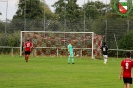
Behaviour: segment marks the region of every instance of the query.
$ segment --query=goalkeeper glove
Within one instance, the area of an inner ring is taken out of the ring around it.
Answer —
[[[68,54],[69,55],[70,55],[69,51]]]

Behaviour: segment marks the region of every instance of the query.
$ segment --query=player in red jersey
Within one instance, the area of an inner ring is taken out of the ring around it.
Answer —
[[[25,54],[25,58],[26,62],[28,62],[29,56],[31,52],[32,47],[33,47],[32,43],[28,40],[24,43]]]
[[[124,87],[125,88],[130,88],[130,87],[132,83],[132,75],[133,61],[131,59],[131,53],[129,52],[126,53],[126,58],[125,59],[121,61],[120,73],[120,77],[118,78],[122,79],[123,77]]]

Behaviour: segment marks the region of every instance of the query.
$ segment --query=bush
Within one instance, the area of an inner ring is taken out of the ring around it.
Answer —
[[[133,31],[128,32],[130,33],[125,34],[123,38],[119,41],[118,40],[118,45],[119,49],[129,50],[133,50]],[[121,52],[121,55],[125,55],[125,52]]]
[[[19,47],[20,45],[20,32],[18,31],[13,33],[8,34],[10,33],[4,34],[6,33],[0,33],[0,46],[3,47],[1,46],[15,47]],[[0,53],[8,53],[12,50],[9,48],[5,48],[7,49],[3,48],[0,48]],[[14,52],[15,52],[15,51],[14,50]]]

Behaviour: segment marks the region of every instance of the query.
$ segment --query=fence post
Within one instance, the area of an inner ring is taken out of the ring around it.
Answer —
[[[13,58],[13,47],[11,47],[11,55]]]
[[[57,58],[58,56],[58,47],[57,49]]]

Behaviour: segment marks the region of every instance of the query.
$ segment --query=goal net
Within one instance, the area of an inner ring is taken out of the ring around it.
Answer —
[[[102,43],[103,37],[103,36],[98,35],[93,32],[60,32],[44,31],[21,31],[21,41],[20,48],[21,46],[20,51],[20,56],[22,56],[23,50],[23,43],[28,39],[33,43],[33,47],[34,47],[32,51],[32,54],[36,56],[38,55],[53,56],[67,56],[68,54],[67,50],[67,46],[71,40],[74,41],[75,41],[75,45],[73,46],[75,54],[75,56],[90,56],[92,58],[96,57],[94,56],[98,56],[100,55],[100,51],[99,50]]]

